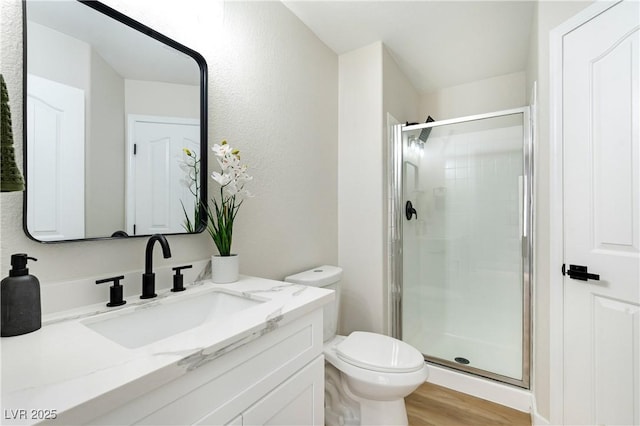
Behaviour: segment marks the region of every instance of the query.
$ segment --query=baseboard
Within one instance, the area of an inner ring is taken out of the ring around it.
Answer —
[[[535,397],[535,395],[532,395],[532,405],[531,416],[532,426],[548,426],[551,424],[550,421],[538,413],[537,409],[537,405]]]
[[[460,392],[493,402],[527,413],[532,413],[533,399],[530,391],[490,380],[481,378],[464,373],[458,372],[435,365],[429,363],[429,375],[427,382],[442,386]],[[532,423],[543,425],[546,423]]]
[[[531,413],[532,422],[532,426],[548,426],[551,424],[548,420],[537,413]]]

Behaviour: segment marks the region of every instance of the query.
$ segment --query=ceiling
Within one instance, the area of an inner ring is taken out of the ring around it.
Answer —
[[[528,56],[530,34],[535,1],[489,1],[475,0],[469,1],[439,0],[389,1],[347,0],[332,1],[320,0],[283,0],[284,4],[297,16],[330,48],[337,54],[342,54],[381,40],[418,92],[423,93],[487,78],[525,70]],[[29,19],[63,31],[77,38],[85,39],[125,77],[142,79],[141,71],[154,74],[153,80],[197,84],[199,73],[192,59],[138,34],[76,2],[28,1]],[[175,63],[176,67],[156,67],[150,70],[143,63],[158,63],[158,57],[172,56],[166,63]],[[144,47],[132,47],[137,39],[145,43]]]
[[[528,56],[530,35],[535,2],[531,1],[438,1],[432,0],[398,1],[292,1],[284,0],[284,4],[308,26],[326,45],[339,55],[381,40],[419,93],[423,93],[487,78],[525,70]]]

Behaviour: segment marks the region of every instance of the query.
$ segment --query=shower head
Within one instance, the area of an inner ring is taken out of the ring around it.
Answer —
[[[426,142],[426,141],[429,136],[431,132],[432,128],[423,128],[419,136],[419,140],[423,141],[421,142]],[[429,115],[424,123],[428,123],[436,121]]]

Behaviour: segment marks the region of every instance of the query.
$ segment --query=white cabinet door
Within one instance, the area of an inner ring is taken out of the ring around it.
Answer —
[[[320,356],[302,369],[267,395],[242,414],[243,425],[324,425],[324,357]]]

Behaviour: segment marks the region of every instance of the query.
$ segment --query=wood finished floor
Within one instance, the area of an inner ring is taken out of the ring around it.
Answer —
[[[426,383],[405,399],[408,417],[409,425],[414,426],[467,426],[498,425],[531,426],[530,414],[522,412],[494,403],[451,390],[431,383]]]

